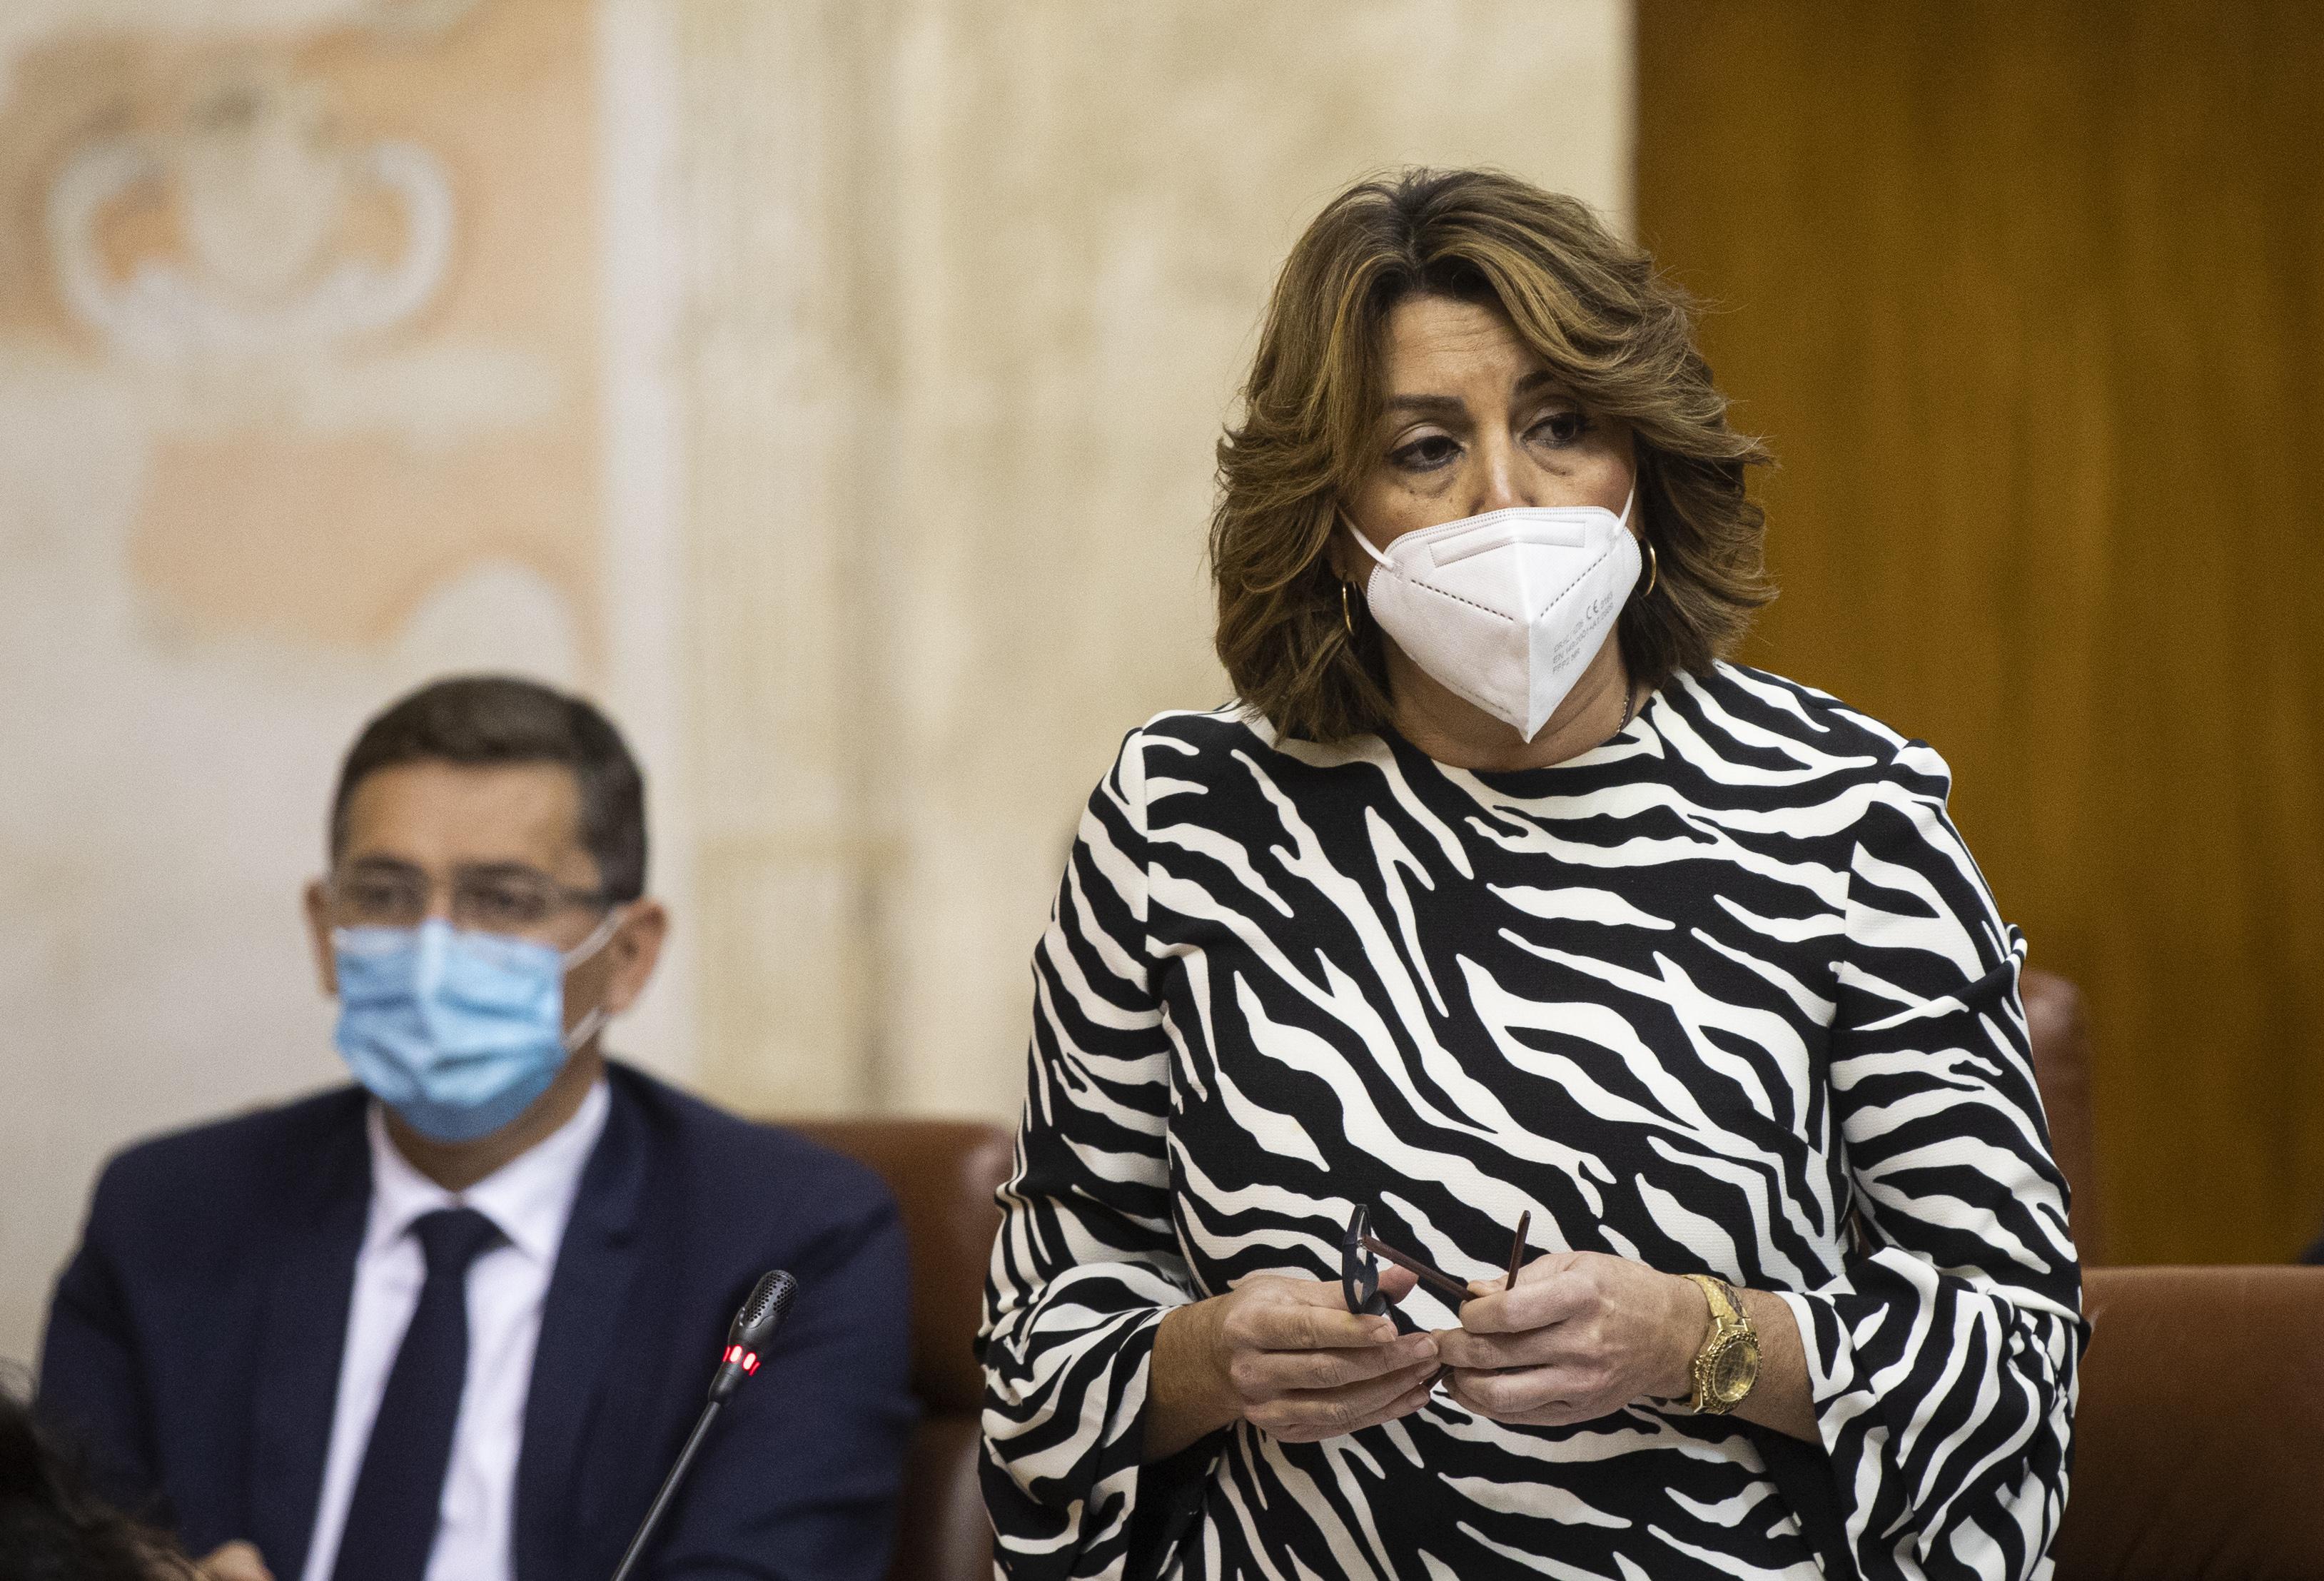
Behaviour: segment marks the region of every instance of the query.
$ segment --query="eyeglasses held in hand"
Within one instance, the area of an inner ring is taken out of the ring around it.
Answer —
[[[1472,1298],[1469,1285],[1383,1242],[1370,1233],[1368,1204],[1359,1203],[1353,1208],[1342,1238],[1342,1283],[1348,1309],[1357,1315],[1379,1315],[1388,1312],[1390,1299],[1379,1290],[1379,1267],[1381,1259],[1410,1271],[1456,1307]],[[1531,1216],[1528,1209],[1520,1217],[1509,1256],[1503,1289],[1512,1288],[1523,1262]]]

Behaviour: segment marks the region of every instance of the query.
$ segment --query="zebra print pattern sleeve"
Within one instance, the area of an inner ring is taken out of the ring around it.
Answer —
[[[1820,1430],[1838,1481],[1858,1568],[1865,1576],[2014,1577],[2040,1573],[2064,1506],[2069,1436],[2082,1342],[2079,1264],[2068,1227],[2064,1183],[2050,1157],[2016,986],[2024,940],[2005,924],[1945,809],[1950,774],[1932,750],[1907,743],[1876,787],[1858,831],[1849,871],[1829,1077],[1855,1202],[1875,1244],[1843,1277],[1787,1296],[1804,1341]]]
[[[1167,1310],[1195,1299],[1192,1277],[1174,1241],[1166,1151],[1169,1046],[1145,967],[1146,846],[1142,750],[1134,732],[1109,776],[1092,796],[1034,964],[1036,1006],[1026,1105],[1011,1178],[1000,1193],[1004,1222],[991,1257],[979,1351],[987,1379],[982,1483],[1006,1575],[1039,1580],[1120,1573],[1140,1467],[1148,1368],[1156,1330]]]

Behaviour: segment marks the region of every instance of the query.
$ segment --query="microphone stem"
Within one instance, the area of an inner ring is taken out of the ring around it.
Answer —
[[[715,1398],[708,1401],[698,1418],[680,1454],[667,1476],[613,1576],[613,1581],[629,1581],[638,1561],[657,1530],[724,1401]]]

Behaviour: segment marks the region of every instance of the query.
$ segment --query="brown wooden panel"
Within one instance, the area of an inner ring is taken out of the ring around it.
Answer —
[[[1767,436],[1782,465],[1762,483],[1781,596],[1742,658],[1831,689],[1940,748],[1956,769],[1955,812],[2036,962],[2082,984],[2092,1023],[2100,1177],[2114,1255],[2126,1261],[2273,1260],[2292,1253],[2324,1216],[2324,7],[2296,5],[1863,5],[1641,0],[1639,228],[1667,268],[1715,303],[1704,340],[1742,426]]]

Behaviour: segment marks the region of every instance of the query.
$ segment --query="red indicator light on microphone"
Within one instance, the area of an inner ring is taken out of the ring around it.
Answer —
[[[756,1352],[746,1352],[742,1357],[742,1364],[746,1373],[754,1374],[760,1364],[760,1357]]]
[[[729,1345],[722,1357],[723,1363],[731,1364],[740,1361],[743,1349],[738,1345]]]

